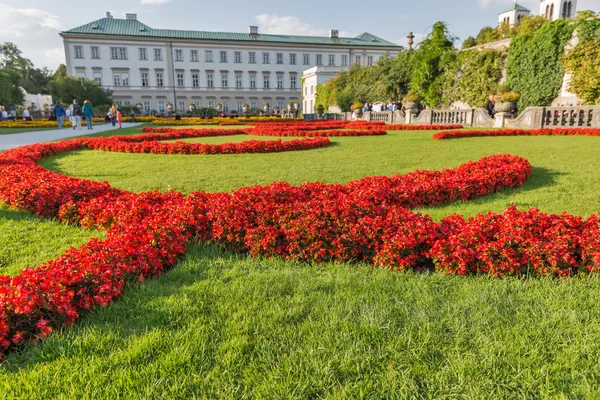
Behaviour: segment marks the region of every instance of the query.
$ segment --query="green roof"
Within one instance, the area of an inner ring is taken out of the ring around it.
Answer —
[[[137,20],[131,19],[124,19],[104,18],[76,28],[62,32],[62,34],[73,35],[124,36],[169,39],[196,40],[209,40],[266,43],[302,44],[313,45],[360,46],[379,47],[387,47],[399,50],[403,47],[366,32],[354,38],[332,38],[328,37],[263,34],[253,35],[245,33],[235,33],[200,31],[173,30],[163,29],[153,29]]]
[[[532,11],[528,9],[515,2],[513,6],[509,9],[499,14],[503,14],[508,12],[517,11],[531,12]]]

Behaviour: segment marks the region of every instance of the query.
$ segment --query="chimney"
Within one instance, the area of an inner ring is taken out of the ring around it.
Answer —
[[[258,26],[249,26],[249,31],[250,35],[258,35]]]
[[[131,13],[126,13],[126,19],[129,20],[137,20],[137,14]]]
[[[107,11],[106,14],[106,18],[111,19],[113,19],[113,14],[112,16],[111,12]]]
[[[330,38],[332,38],[337,39],[339,37],[339,33],[338,30],[330,30]]]

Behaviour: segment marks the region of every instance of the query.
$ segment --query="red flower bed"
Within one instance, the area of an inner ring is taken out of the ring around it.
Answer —
[[[385,128],[387,130],[406,130],[410,131],[415,130],[443,130],[460,129],[464,127],[459,124],[451,124],[443,125],[439,124],[423,125],[413,125],[397,124],[392,125],[386,125]]]
[[[312,131],[288,129],[278,129],[270,126],[268,127],[258,127],[248,131],[248,135],[265,136],[290,137],[342,137],[365,136],[377,136],[388,135],[385,130],[366,129],[364,130],[316,130]]]
[[[449,132],[447,131],[439,132],[433,135],[433,139],[440,140],[473,137],[502,136],[600,136],[600,129],[596,128],[555,128],[549,129],[533,129],[529,130],[519,129],[480,130],[456,131]]]
[[[240,122],[234,121],[223,121],[218,124],[218,126],[241,126],[246,124]]]

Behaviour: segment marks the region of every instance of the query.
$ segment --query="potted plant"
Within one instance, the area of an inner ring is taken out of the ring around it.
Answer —
[[[410,90],[405,97],[405,106],[406,110],[410,110],[417,111],[420,100],[420,96],[418,92],[414,90]]]
[[[495,103],[495,111],[501,113],[510,113],[515,107],[515,103],[519,101],[520,95],[512,91],[500,93],[495,96],[496,105]]]
[[[355,102],[352,106],[352,110],[356,116],[357,118],[361,118],[363,115],[363,110],[364,104],[360,102]]]
[[[319,104],[317,107],[317,112],[319,116],[322,116],[324,112],[324,108],[322,104]]]
[[[221,112],[222,108],[222,101],[221,103],[220,101],[216,103],[216,110],[219,112]]]

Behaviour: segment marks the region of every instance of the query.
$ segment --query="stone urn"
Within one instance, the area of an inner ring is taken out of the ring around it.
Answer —
[[[137,108],[139,113],[141,113],[143,111],[143,107],[142,103],[138,102],[136,105],[136,109]]]
[[[263,109],[264,113],[267,113],[268,115],[269,109],[269,105],[270,104],[266,103],[263,105]]]
[[[405,105],[406,110],[409,111],[407,110],[417,111],[418,109],[418,104],[417,102],[407,101]]]
[[[194,104],[190,104],[188,108],[190,113],[193,114],[196,109],[196,106]]]
[[[514,108],[514,103],[508,102],[503,102],[501,103],[496,103],[495,106],[495,111],[498,113],[511,113]]]
[[[243,104],[242,109],[244,114],[248,113],[249,108],[248,104]]]
[[[173,112],[173,105],[170,103],[168,103],[167,106],[167,111],[169,112]]]
[[[273,109],[274,114],[278,114],[279,110],[279,107],[278,106],[274,106]]]
[[[317,112],[319,116],[322,116],[324,112],[324,108],[323,105],[318,105],[317,108]]]
[[[219,112],[223,111],[222,110],[222,105],[221,103],[217,103],[216,106],[216,110]]]
[[[363,114],[363,108],[356,108],[355,110],[354,108],[354,113],[357,118],[362,118]]]

